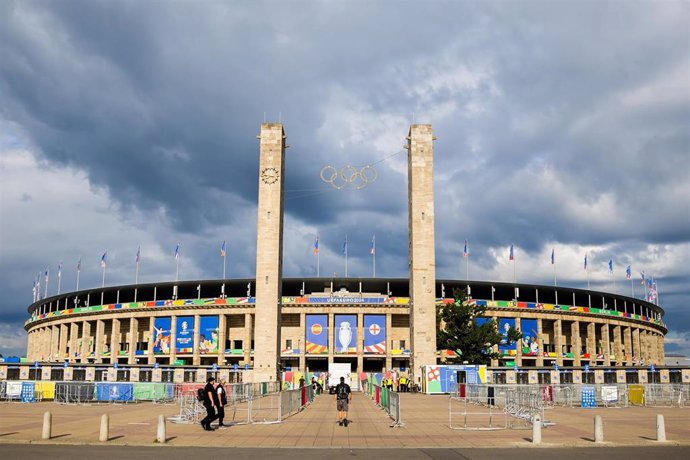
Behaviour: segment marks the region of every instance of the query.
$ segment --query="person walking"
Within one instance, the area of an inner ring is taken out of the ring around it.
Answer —
[[[225,380],[221,379],[218,384],[216,388],[217,401],[218,413],[217,411],[218,419],[218,428],[229,426],[223,424],[224,417],[225,413],[225,407],[227,404],[227,399],[226,392],[224,386],[226,384]]]
[[[204,388],[204,399],[203,404],[207,412],[207,416],[199,422],[205,431],[214,431],[210,424],[217,419],[216,408],[218,407],[215,381],[215,377],[208,377],[206,386]]]
[[[352,398],[352,394],[350,386],[345,383],[344,377],[340,377],[340,383],[336,386],[335,390],[336,406],[338,414],[338,422],[340,426],[347,426],[350,422],[347,418],[349,408]]]

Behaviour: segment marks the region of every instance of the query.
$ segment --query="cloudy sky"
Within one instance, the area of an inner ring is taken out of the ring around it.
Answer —
[[[133,283],[136,251],[141,246],[140,282],[165,281],[175,277],[174,249],[181,242],[180,279],[221,278],[220,242],[228,243],[228,278],[254,276],[259,126],[264,121],[283,121],[287,133],[284,276],[315,276],[316,261],[311,249],[317,232],[321,242],[321,274],[344,276],[342,241],[349,234],[349,276],[371,276],[370,240],[377,233],[377,276],[407,277],[407,200],[405,138],[411,122],[434,124],[435,158],[437,277],[464,278],[463,243],[469,239],[471,279],[511,281],[508,246],[515,243],[517,281],[553,284],[550,254],[555,249],[558,283],[566,286],[586,287],[583,256],[589,252],[591,287],[611,292],[615,287],[606,263],[612,257],[617,291],[631,294],[624,270],[629,263],[637,280],[640,270],[656,277],[669,328],[667,350],[690,354],[690,48],[689,2],[556,2],[332,1],[314,2],[4,1],[0,6],[0,353],[25,353],[24,322],[35,276],[50,266],[49,295],[57,292],[57,265],[63,261],[62,291],[75,289],[77,260],[82,259],[81,288],[101,285],[100,256],[108,250],[107,285]],[[375,164],[378,179],[361,190],[337,190],[320,180],[322,167]],[[636,297],[643,292],[636,280]]]

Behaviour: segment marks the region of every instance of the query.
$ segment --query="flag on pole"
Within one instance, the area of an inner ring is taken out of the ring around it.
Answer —
[[[375,255],[376,250],[375,245],[375,235],[373,235],[372,238],[370,250],[370,254],[373,255]]]
[[[514,246],[515,245],[511,244],[509,250],[509,260],[512,261],[514,260]]]
[[[608,269],[609,273],[613,274],[613,262],[611,258],[608,262]]]
[[[180,243],[178,241],[178,243],[175,250],[175,256],[174,256],[177,261],[179,258]]]
[[[80,272],[81,268],[81,256],[78,261],[76,269],[77,269],[77,272]]]
[[[106,263],[107,251],[105,251],[102,256],[100,264],[101,267],[104,268],[106,267]]]
[[[463,253],[463,257],[469,257],[468,246],[467,239],[465,239]]]
[[[626,268],[626,279],[631,279],[631,265],[628,265]]]
[[[57,275],[59,279],[61,277],[62,267],[62,262],[60,262],[58,266],[58,275]]]
[[[641,280],[641,284],[644,285],[645,283],[645,275],[644,271],[641,271],[640,274]]]
[[[550,257],[550,262],[553,266],[555,263],[555,248],[552,248],[551,259]]]
[[[136,255],[135,262],[138,264],[140,261],[140,247],[139,245]]]
[[[221,257],[225,257],[226,255],[226,241],[224,240],[221,247],[220,251],[220,255]]]
[[[347,255],[348,253],[348,245],[347,234],[346,236],[343,244],[343,248],[342,250],[344,255]]]
[[[48,284],[49,276],[49,266],[48,266],[45,271],[45,281],[46,285]]]
[[[584,261],[584,270],[587,270],[588,264],[588,259],[587,254],[585,254]]]
[[[317,235],[313,246],[313,252],[314,254],[318,254],[319,252],[319,238]]]

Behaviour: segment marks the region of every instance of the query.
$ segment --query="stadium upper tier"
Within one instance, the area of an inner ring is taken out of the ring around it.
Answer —
[[[234,279],[230,280],[200,280],[127,285],[88,289],[60,294],[39,300],[28,307],[30,317],[26,322],[27,331],[33,324],[53,318],[120,310],[143,309],[211,307],[254,304],[254,279]],[[454,289],[469,289],[470,299],[491,309],[539,310],[624,318],[657,326],[662,333],[667,333],[663,320],[664,310],[659,306],[643,300],[611,293],[557,286],[483,281],[437,280],[435,294],[438,302],[452,301]],[[369,305],[409,307],[409,280],[404,278],[287,278],[282,282],[282,304],[286,306],[297,305]]]

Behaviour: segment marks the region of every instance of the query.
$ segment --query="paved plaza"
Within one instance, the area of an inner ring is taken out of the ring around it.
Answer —
[[[401,394],[403,427],[391,427],[392,420],[366,396],[355,393],[349,417],[353,422],[347,428],[336,424],[335,404],[331,395],[320,395],[303,411],[278,424],[238,425],[212,432],[204,432],[199,425],[167,423],[168,446],[182,446],[288,448],[331,448],[354,449],[368,448],[413,449],[442,448],[448,449],[469,448],[499,448],[530,447],[531,430],[467,431],[449,429],[448,397],[413,394]],[[11,444],[103,444],[98,442],[101,414],[110,414],[110,445],[133,445],[142,446],[154,444],[158,415],[173,416],[179,412],[178,406],[147,403],[117,404],[64,405],[51,402],[29,404],[13,403],[0,405],[0,449],[9,449]],[[560,407],[545,410],[545,418],[555,424],[543,429],[543,447],[600,447],[593,442],[593,419],[596,414],[603,416],[606,446],[661,446],[655,440],[657,414],[664,414],[668,442],[662,445],[690,448],[690,408],[652,408],[646,407],[585,409]],[[41,441],[43,413],[47,410],[53,414],[53,438],[49,441]]]

